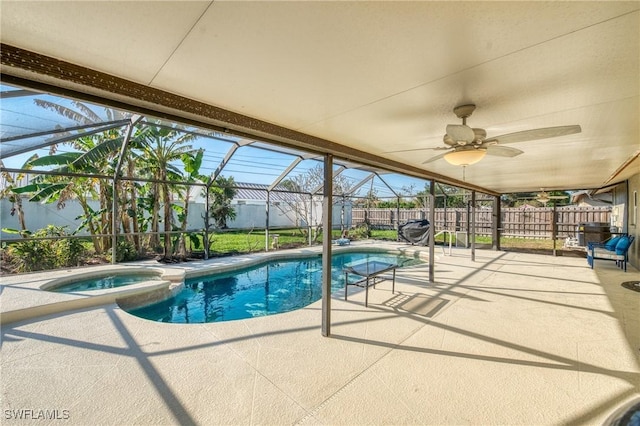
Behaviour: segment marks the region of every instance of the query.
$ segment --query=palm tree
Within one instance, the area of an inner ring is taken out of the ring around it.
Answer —
[[[219,176],[214,182],[209,191],[210,203],[210,213],[218,228],[223,229],[227,228],[227,219],[235,219],[236,215],[234,208],[231,207],[231,203],[237,192],[235,188],[235,181],[233,177],[226,178],[223,176]]]
[[[43,166],[54,166],[57,172],[70,172],[86,174],[113,174],[113,161],[116,157],[123,140],[122,131],[130,114],[107,108],[104,109],[106,121],[101,117],[88,105],[78,101],[71,101],[69,106],[40,99],[33,100],[37,106],[48,109],[76,122],[80,126],[95,124],[96,133],[76,133],[77,138],[73,139],[72,131],[58,132],[53,141],[61,139],[63,144],[71,145],[77,152],[57,153],[59,143],[53,143],[50,147],[50,155],[39,158],[31,158],[24,167]],[[74,177],[47,175],[42,175],[32,179],[32,184],[18,189],[23,193],[29,193],[31,197],[30,201],[57,202],[61,209],[67,200],[76,199],[83,208],[83,221],[78,230],[86,228],[93,235],[111,233],[112,222],[111,217],[111,204],[112,190],[108,183],[101,179],[85,177]],[[99,254],[110,247],[110,239],[93,237],[95,252]],[[89,201],[96,198],[100,203],[98,211],[91,207]]]
[[[11,216],[17,215],[18,222],[20,226],[20,231],[27,231],[22,202],[22,194],[15,191],[19,183],[25,178],[25,174],[23,173],[13,176],[9,173],[3,170],[2,177],[4,178],[5,184],[2,190],[0,190],[0,198],[5,198],[12,203]],[[32,155],[21,168],[26,169],[30,168],[29,163],[32,159],[37,158],[36,154]],[[4,168],[4,165],[0,159],[0,166]]]
[[[116,132],[109,131],[109,135],[94,135],[81,137],[73,141],[73,145],[80,151],[54,154],[41,157],[34,156],[25,165],[29,168],[47,166],[54,166],[53,171],[61,174],[41,175],[33,179],[31,183],[19,188],[14,188],[14,192],[22,194],[29,193],[31,202],[57,203],[59,208],[63,208],[66,202],[73,199],[79,203],[83,210],[82,223],[76,232],[85,228],[94,236],[98,234],[107,234],[111,232],[111,200],[113,195],[111,187],[102,179],[84,176],[65,176],[64,173],[82,173],[88,175],[95,175],[109,173],[112,169],[112,161],[122,143],[122,136],[118,136]],[[110,247],[110,239],[106,237],[93,237],[93,242],[96,253],[101,254]],[[99,209],[95,210],[89,202],[94,199],[99,200]]]
[[[183,180],[190,183],[205,181],[206,176],[200,175],[200,169],[204,154],[204,149],[200,149],[193,153],[185,153],[180,157],[184,167],[184,176]],[[179,258],[184,259],[186,255],[185,233],[187,229],[187,224],[189,209],[189,205],[191,193],[191,188],[188,184],[183,191],[178,191],[178,196],[182,199],[183,205],[177,209],[179,212],[178,217],[180,221],[180,233],[178,241],[177,254]],[[198,241],[196,238],[194,241]]]
[[[164,247],[163,254],[166,259],[171,258],[173,253],[171,235],[173,221],[172,206],[172,186],[168,181],[182,181],[182,174],[176,163],[180,161],[183,155],[193,155],[196,150],[188,143],[197,137],[193,134],[185,133],[182,128],[177,126],[171,127],[163,126],[158,123],[147,123],[148,126],[134,136],[136,148],[142,149],[138,158],[140,162],[137,166],[153,180],[149,194],[152,199],[152,244],[159,247],[159,225],[161,200],[163,208],[164,236]]]

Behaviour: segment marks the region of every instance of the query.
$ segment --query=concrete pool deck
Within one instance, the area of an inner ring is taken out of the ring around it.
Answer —
[[[320,301],[298,311],[246,320],[204,324],[159,324],[129,315],[114,303],[40,316],[3,325],[1,358],[2,424],[335,424],[601,424],[620,406],[640,397],[640,293],[621,287],[621,282],[639,280],[640,274],[631,266],[626,274],[610,262],[598,261],[592,271],[584,258],[479,250],[473,263],[467,249],[454,249],[450,256],[436,250],[435,283],[429,284],[427,264],[397,271],[395,296],[387,279],[369,292],[369,308],[364,308],[364,290],[352,289],[346,302],[340,290],[332,296],[332,337],[325,338],[320,335]],[[13,311],[40,297],[39,283],[62,272],[2,278],[1,312]],[[198,268],[198,263],[169,267],[178,274],[181,267]],[[405,245],[385,244],[389,247],[412,248]],[[235,262],[228,258],[208,262]]]

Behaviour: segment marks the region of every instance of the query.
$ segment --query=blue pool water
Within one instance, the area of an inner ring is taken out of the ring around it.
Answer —
[[[79,281],[76,281],[51,288],[48,290],[56,292],[71,292],[92,290],[107,289],[119,287],[150,280],[158,278],[154,275],[145,274],[147,275],[113,275],[104,277],[87,279]]]
[[[170,299],[151,305],[128,311],[134,315],[159,322],[178,323],[198,323],[234,320],[274,314],[296,310],[321,299],[322,264],[320,256],[311,258],[301,258],[284,261],[272,261],[268,263],[227,273],[189,279],[185,283],[185,289]],[[397,264],[401,267],[423,263],[419,260],[386,253],[343,253],[332,256],[332,291],[344,287],[344,270],[345,265],[364,260],[375,259]]]

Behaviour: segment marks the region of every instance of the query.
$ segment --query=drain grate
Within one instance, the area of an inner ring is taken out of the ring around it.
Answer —
[[[640,281],[626,281],[628,282],[623,282],[621,285],[626,288],[632,290],[640,292]]]

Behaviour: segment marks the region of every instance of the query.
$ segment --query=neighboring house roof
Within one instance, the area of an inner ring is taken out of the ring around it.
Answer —
[[[593,194],[592,191],[583,190],[575,192],[571,195],[571,201],[572,203],[584,206],[584,205],[595,206],[610,206],[612,202],[612,196],[611,192],[602,193],[598,194]]]
[[[264,184],[246,183],[236,183],[236,194],[234,198],[235,201],[241,200],[262,201],[266,202],[269,185]],[[302,195],[294,193],[284,192],[273,190],[268,197],[271,202],[297,202],[301,200]]]

